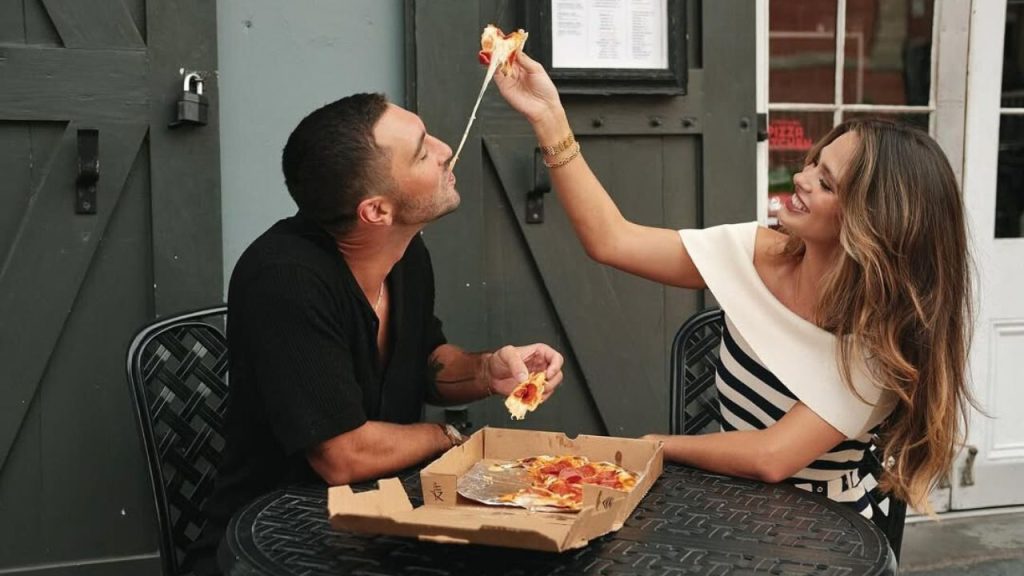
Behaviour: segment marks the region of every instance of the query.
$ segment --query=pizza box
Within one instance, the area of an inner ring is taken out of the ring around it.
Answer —
[[[347,486],[331,487],[328,492],[328,509],[331,526],[336,530],[410,537],[442,543],[478,544],[556,552],[583,547],[592,539],[620,528],[663,471],[663,451],[661,443],[647,440],[581,435],[573,439],[561,433],[493,428],[487,427],[473,434],[463,445],[451,449],[420,472],[424,505],[414,508],[399,480],[395,478],[381,479],[376,490],[355,493]],[[554,456],[581,455],[595,461],[609,461],[641,475],[631,492],[593,485],[583,486],[583,508],[578,512],[542,512],[513,507],[485,505],[459,496],[456,489],[459,477],[483,459],[513,460],[545,454]]]

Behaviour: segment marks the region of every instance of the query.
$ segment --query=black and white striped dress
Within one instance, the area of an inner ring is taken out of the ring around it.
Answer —
[[[754,250],[758,225],[754,222],[714,227],[702,230],[681,230],[680,235],[689,255],[725,313],[725,323],[716,377],[725,431],[766,429],[782,418],[799,401],[846,436],[845,440],[788,480],[796,486],[848,504],[869,518],[872,512],[865,493],[874,487],[876,481],[869,476],[861,479],[858,469],[870,442],[871,432],[891,412],[895,399],[892,393],[874,384],[863,362],[851,366],[854,393],[841,378],[835,359],[836,340],[833,335],[800,317],[780,303],[763,283],[753,264]]]
[[[726,315],[720,348],[720,357],[716,367],[716,380],[724,431],[765,429],[781,419],[799,399],[771,372],[761,362]],[[871,434],[866,433],[859,437],[845,440],[787,480],[801,488],[824,495],[833,500],[848,504],[868,518],[873,514],[866,493],[875,484],[871,475],[861,479],[858,469],[870,442]]]

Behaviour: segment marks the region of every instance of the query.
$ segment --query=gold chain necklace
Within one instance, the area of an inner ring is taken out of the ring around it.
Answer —
[[[378,292],[378,296],[375,304],[373,307],[375,313],[379,315],[379,309],[381,305],[382,301],[384,286],[384,282],[382,282]]]

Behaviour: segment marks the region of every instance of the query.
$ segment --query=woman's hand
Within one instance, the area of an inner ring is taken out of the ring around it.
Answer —
[[[494,81],[502,95],[513,108],[524,115],[536,129],[538,124],[558,121],[564,114],[557,90],[543,66],[524,53],[520,53],[516,57],[513,67],[513,74],[506,76],[500,73],[495,75]]]

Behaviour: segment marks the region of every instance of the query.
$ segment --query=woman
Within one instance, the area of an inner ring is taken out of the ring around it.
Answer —
[[[805,167],[793,177],[794,192],[779,217],[786,234],[751,223],[680,232],[637,225],[625,219],[587,165],[573,136],[555,88],[542,66],[525,55],[517,60],[515,75],[495,79],[505,99],[529,120],[544,152],[553,185],[588,255],[601,263],[671,286],[711,290],[725,311],[726,321],[717,380],[724,422],[723,432],[699,436],[649,436],[664,441],[666,458],[716,472],[771,482],[787,481],[845,503],[870,516],[867,492],[876,480],[858,476],[857,467],[876,432],[888,464],[880,481],[882,488],[922,510],[930,510],[926,497],[935,483],[949,471],[971,401],[965,375],[970,326],[970,287],[964,209],[952,170],[938,145],[924,132],[881,120],[851,120],[837,127],[809,152]]]

